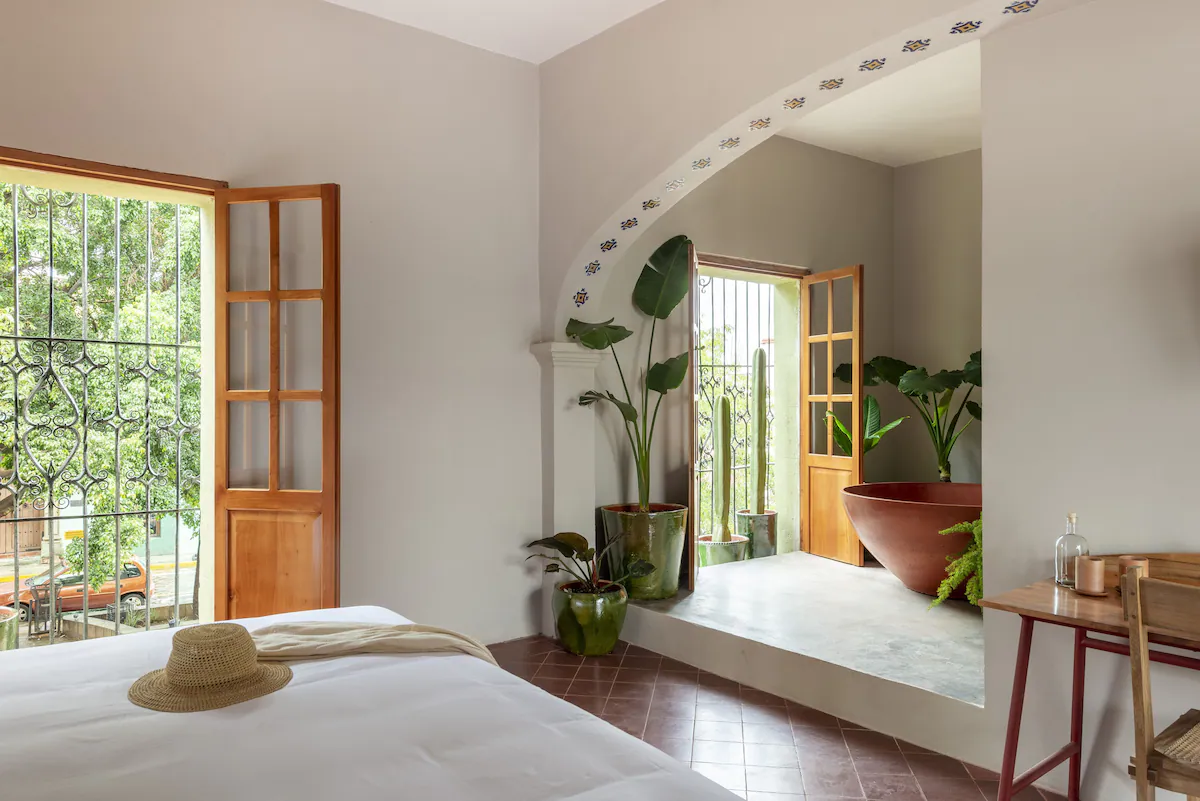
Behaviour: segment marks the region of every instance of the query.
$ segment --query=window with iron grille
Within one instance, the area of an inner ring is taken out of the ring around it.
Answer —
[[[0,516],[0,553],[11,552],[0,567],[0,598],[15,589],[11,603],[37,607],[33,622],[45,630],[46,643],[63,637],[65,619],[80,637],[114,613],[145,628],[194,616],[194,542],[187,532],[199,532],[201,388],[201,213],[196,206],[54,190],[15,183],[0,183]],[[119,620],[108,620],[118,634],[127,629]],[[148,537],[165,524],[169,537]],[[139,606],[137,615],[120,614],[128,606]]]

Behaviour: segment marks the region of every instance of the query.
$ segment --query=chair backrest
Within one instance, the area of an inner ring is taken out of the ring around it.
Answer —
[[[1151,693],[1149,636],[1153,634],[1190,640],[1200,640],[1200,587],[1145,577],[1142,566],[1132,566],[1121,579],[1124,610],[1129,629],[1135,736],[1135,759],[1139,782],[1143,781],[1155,737]]]

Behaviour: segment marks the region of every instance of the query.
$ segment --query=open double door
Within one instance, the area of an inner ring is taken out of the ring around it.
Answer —
[[[798,408],[776,410],[776,417],[795,413],[800,432],[799,486],[776,488],[776,492],[799,492],[800,548],[804,552],[860,566],[864,560],[864,550],[843,507],[841,490],[863,482],[862,457],[862,293],[863,267],[858,265],[814,274],[805,269],[693,253],[691,306],[693,413],[691,448],[693,452],[688,547],[684,560],[690,560],[690,586],[694,589],[696,578],[695,540],[697,519],[699,446],[696,435],[695,411],[700,395],[700,372],[696,365],[700,294],[697,290],[701,266],[790,277],[799,283],[799,308],[796,352],[800,357]],[[832,414],[851,432],[849,453],[843,450],[834,436]],[[851,365],[849,374],[835,372],[841,364]]]

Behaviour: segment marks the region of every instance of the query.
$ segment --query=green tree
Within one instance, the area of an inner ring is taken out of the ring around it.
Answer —
[[[112,578],[118,559],[143,553],[147,529],[156,524],[156,511],[183,508],[182,522],[195,530],[199,527],[199,486],[201,237],[199,208],[0,184],[0,467],[5,468],[0,485],[14,494],[17,507],[32,505],[40,516],[52,516],[74,496],[84,498],[88,514],[86,554],[82,538],[69,541],[66,556],[71,570],[82,572],[86,560],[90,583],[95,587]],[[117,511],[141,514],[115,517]]]

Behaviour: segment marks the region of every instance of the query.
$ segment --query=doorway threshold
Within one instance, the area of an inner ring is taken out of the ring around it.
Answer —
[[[636,603],[629,608],[636,628],[674,640],[674,650],[688,649],[687,626],[719,631],[750,643],[757,643],[979,707],[984,705],[984,634],[981,610],[957,600],[929,610],[930,598],[909,590],[878,564],[861,568],[802,553],[794,553],[700,569],[696,590],[667,600]]]

